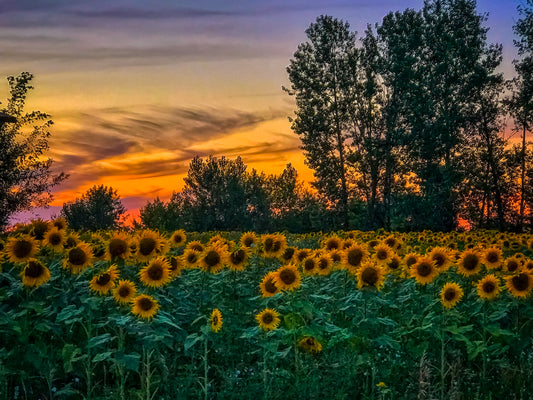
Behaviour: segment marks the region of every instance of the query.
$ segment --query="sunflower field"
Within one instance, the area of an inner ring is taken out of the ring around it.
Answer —
[[[211,232],[104,231],[96,233],[71,232],[62,219],[20,225],[0,239],[0,400],[23,399],[404,399],[533,399],[533,309],[530,295],[533,289],[533,235],[483,231],[462,233],[358,231],[306,234]]]

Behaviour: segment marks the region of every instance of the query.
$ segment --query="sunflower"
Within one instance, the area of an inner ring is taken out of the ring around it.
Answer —
[[[369,262],[363,264],[359,269],[358,267],[356,274],[358,283],[357,284],[358,288],[361,289],[364,287],[372,287],[380,290],[384,283],[386,275],[382,267],[378,264]]]
[[[171,279],[170,272],[170,265],[168,261],[163,257],[158,257],[152,261],[139,272],[140,280],[144,285],[150,287],[154,288],[163,286],[169,283]]]
[[[28,235],[17,237],[13,237],[9,238],[6,247],[6,253],[10,261],[14,263],[18,263],[28,261],[29,259],[34,257],[38,250],[38,246],[32,237]]]
[[[353,244],[353,245],[346,249],[345,249],[344,253],[343,262],[344,266],[352,272],[355,272],[357,268],[359,268],[363,262],[365,262],[368,256],[368,252],[366,248],[361,245],[357,244]]]
[[[473,250],[465,250],[461,255],[458,264],[458,272],[464,276],[468,277],[476,274],[480,272],[481,268],[481,255],[477,251]]]
[[[332,256],[328,253],[321,253],[317,258],[317,271],[318,275],[320,275],[325,276],[330,274],[333,263]]]
[[[216,246],[225,248],[228,251],[232,250],[235,244],[234,242],[227,239],[223,237],[220,234],[216,234],[210,238],[208,242],[208,246]]]
[[[293,261],[295,253],[296,253],[296,248],[292,247],[287,247],[284,251],[278,258],[283,264],[288,264],[292,261]]]
[[[222,246],[216,244],[212,244],[204,250],[201,254],[199,260],[199,265],[201,269],[205,272],[216,273],[220,272],[228,262],[229,254],[226,248]]]
[[[169,271],[171,278],[181,275],[181,271],[183,267],[182,263],[182,259],[179,257],[171,256],[166,258],[169,264]]]
[[[483,299],[492,300],[498,296],[500,291],[499,279],[493,274],[489,274],[476,283],[478,296]]]
[[[44,244],[52,249],[57,252],[61,252],[63,250],[64,246],[65,239],[64,230],[59,230],[55,227],[46,232],[44,239]]]
[[[317,353],[321,351],[322,351],[322,347],[321,343],[311,336],[307,336],[303,338],[298,342],[298,347],[308,352],[313,353],[313,352]]]
[[[241,246],[244,247],[252,249],[257,247],[259,240],[254,232],[246,232],[241,236],[240,241]]]
[[[322,247],[327,250],[329,251],[333,250],[337,250],[341,249],[342,241],[339,237],[335,236],[331,236],[323,241]]]
[[[527,258],[524,263],[524,268],[531,272],[532,270],[533,272],[533,260]]]
[[[307,275],[314,275],[317,271],[318,266],[317,265],[317,260],[312,256],[311,256],[304,259],[301,265],[302,265],[302,271]]]
[[[249,261],[249,252],[248,248],[240,248],[235,250],[229,254],[228,263],[231,270],[238,271],[243,271],[246,266],[248,265]]]
[[[138,234],[136,239],[137,247],[136,257],[140,262],[147,261],[156,256],[159,256],[165,253],[166,241],[156,232],[152,230],[145,230]]]
[[[524,298],[528,297],[531,292],[533,288],[533,276],[529,272],[523,271],[516,275],[508,276],[506,279],[506,286],[510,293],[515,297]]]
[[[381,243],[380,244],[374,247],[375,255],[374,253],[374,258],[378,264],[387,264],[392,256],[393,252],[392,248],[385,244]]]
[[[90,242],[93,252],[93,256],[98,260],[104,260],[106,255],[106,244],[107,246],[105,239],[99,234],[93,234],[91,237]]]
[[[205,248],[203,244],[199,241],[195,240],[197,241],[192,241],[188,243],[185,249],[185,251],[190,250],[194,250],[199,252],[203,252]]]
[[[453,282],[449,282],[444,285],[441,291],[440,295],[441,301],[444,307],[449,309],[455,306],[462,298],[464,293],[461,287],[457,283]]]
[[[185,231],[182,229],[179,230],[177,230],[171,235],[170,240],[170,245],[173,249],[174,248],[185,246],[186,241],[187,237]]]
[[[349,238],[351,239],[347,239],[343,240],[342,245],[342,250],[347,249],[352,246],[356,243],[353,239]]]
[[[382,242],[393,250],[398,250],[401,246],[401,241],[396,238],[395,236],[391,235],[390,235],[384,239],[383,240]]]
[[[200,254],[201,254],[198,250],[190,249],[186,249],[182,257],[182,261],[185,266],[190,269],[197,268],[199,264]]]
[[[97,293],[103,295],[107,294],[110,290],[114,288],[115,284],[115,281],[118,277],[117,265],[111,265],[106,271],[100,274],[93,277],[89,285],[92,290]]]
[[[157,300],[148,295],[142,294],[133,299],[132,313],[144,319],[149,319],[155,316],[159,308],[159,304],[158,304]]]
[[[451,260],[449,254],[449,250],[443,247],[434,247],[428,255],[435,263],[435,266],[439,272],[445,271],[449,268],[451,264]]]
[[[130,249],[131,240],[130,236],[123,232],[115,232],[110,238],[107,245],[106,253],[109,260],[123,259],[127,259],[131,254],[131,247]]]
[[[63,260],[63,268],[67,269],[71,271],[71,273],[77,274],[81,272],[91,264],[93,256],[91,248],[88,243],[83,242],[79,242],[77,245],[69,249],[66,254],[66,258]]]
[[[378,245],[380,244],[379,240],[375,239],[371,239],[373,240],[368,241],[367,245],[369,249],[373,249]]]
[[[400,269],[401,263],[401,259],[398,255],[394,254],[393,254],[387,264],[387,268],[392,271],[397,271]]]
[[[261,328],[264,330],[269,331],[276,329],[279,325],[280,321],[279,314],[276,310],[268,308],[267,308],[256,315],[256,320]]]
[[[118,284],[113,291],[113,296],[116,301],[121,304],[127,304],[131,302],[136,295],[137,289],[134,283],[128,280],[119,280]]]
[[[413,265],[418,261],[419,255],[416,253],[408,253],[408,254],[404,256],[403,261],[407,268],[409,268]]]
[[[267,273],[262,280],[259,286],[262,294],[262,297],[269,297],[273,296],[280,291],[279,287],[276,284],[276,272],[272,271],[268,273]]]
[[[67,236],[64,243],[64,247],[65,249],[69,249],[75,247],[80,241],[79,235],[75,232],[72,232],[67,235]]]
[[[52,226],[56,228],[61,231],[62,230],[66,230],[67,226],[67,223],[65,219],[61,217],[55,219],[51,222]]]
[[[222,315],[219,309],[215,308],[212,312],[210,317],[210,321],[211,329],[214,332],[219,332],[221,329],[223,324],[223,320]]]
[[[418,283],[425,285],[432,282],[439,273],[435,265],[435,261],[428,256],[424,256],[419,258],[417,262],[410,267],[410,272],[411,276],[415,278]]]
[[[502,270],[510,273],[514,273],[518,272],[521,268],[521,263],[518,258],[517,258],[513,256],[506,259],[503,264]]]
[[[297,249],[293,257],[293,261],[297,263],[302,263],[304,260],[305,259],[313,255],[313,251],[309,249]]]
[[[264,257],[276,258],[282,254],[287,246],[286,239],[284,235],[276,234],[265,234],[267,235],[262,235],[261,239],[262,245],[262,253]]]
[[[44,237],[46,233],[50,228],[50,223],[39,218],[40,219],[32,220],[31,223],[31,228],[30,233],[32,237],[36,240],[40,241],[44,240]]]
[[[37,287],[49,281],[51,275],[49,269],[41,262],[36,259],[32,258],[28,260],[27,264],[24,269],[21,273],[22,281],[23,285],[29,287]]]
[[[503,261],[501,249],[495,247],[491,247],[491,248],[485,250],[483,257],[483,259],[485,266],[489,269],[493,269],[497,268],[501,266]]]
[[[329,256],[330,256],[334,264],[339,264],[342,262],[344,253],[340,250],[334,250],[329,252]]]
[[[276,272],[275,279],[274,277],[276,286],[282,290],[292,290],[300,287],[301,282],[301,278],[300,274],[295,265],[287,265],[279,268]]]

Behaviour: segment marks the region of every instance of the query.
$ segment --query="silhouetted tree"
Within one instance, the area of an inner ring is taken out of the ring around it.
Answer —
[[[514,61],[514,65],[517,76],[512,82],[512,93],[507,103],[510,113],[514,120],[514,130],[521,132],[521,139],[520,190],[519,219],[518,224],[521,230],[524,220],[524,216],[528,181],[526,159],[527,148],[526,135],[531,129],[533,125],[533,0],[526,0],[525,6],[519,6],[518,10],[522,18],[519,19],[513,28],[519,39],[514,41],[515,45],[518,49],[519,59]]]
[[[64,204],[61,211],[61,215],[65,218],[70,228],[78,230],[87,230],[92,231],[118,228],[120,218],[126,211],[117,192],[113,188],[102,185],[98,186],[94,185],[81,198],[77,198],[74,202]]]
[[[349,93],[352,87],[353,74],[350,67],[356,64],[357,52],[355,42],[355,34],[349,31],[349,23],[327,16],[320,16],[306,31],[308,41],[299,45],[287,70],[292,87],[284,89],[288,94],[295,97],[297,109],[294,118],[291,118],[292,128],[301,138],[307,165],[313,170],[316,181],[312,183],[329,201],[337,205],[342,217],[344,227],[348,228],[349,171],[348,158],[350,150],[347,142],[351,136],[348,121],[349,108],[353,107],[352,98]]]
[[[0,232],[7,224],[10,216],[15,212],[25,210],[35,206],[43,206],[48,204],[51,199],[51,188],[68,177],[64,173],[55,174],[51,172],[52,158],[43,158],[48,148],[49,129],[52,124],[49,115],[39,111],[34,111],[26,113],[24,109],[28,91],[34,88],[30,85],[33,75],[27,72],[22,72],[18,77],[11,76],[7,78],[10,89],[10,97],[5,108],[1,112],[16,118],[16,122],[0,124]]]

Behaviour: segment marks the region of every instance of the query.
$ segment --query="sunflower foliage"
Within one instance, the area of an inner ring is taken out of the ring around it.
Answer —
[[[359,398],[363,399],[464,398],[527,398],[532,389],[532,348],[533,235],[482,231],[462,233],[359,231],[304,234],[257,234],[253,232],[124,232],[106,231],[75,233],[61,221],[37,221],[19,226],[0,240],[0,399],[43,398],[55,399],[208,398]]]

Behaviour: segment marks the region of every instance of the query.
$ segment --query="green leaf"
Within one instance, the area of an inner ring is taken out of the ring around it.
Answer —
[[[65,373],[69,373],[73,371],[73,363],[83,357],[78,356],[82,354],[80,348],[73,344],[65,344],[62,350],[63,366]]]
[[[195,333],[194,333],[186,337],[184,344],[184,350],[187,351],[193,347],[198,341],[202,340],[203,337]]]
[[[400,350],[400,344],[395,340],[389,336],[387,335],[381,335],[375,339],[375,343],[382,346],[387,347],[391,347],[396,350]]]
[[[107,333],[91,338],[88,342],[88,348],[92,348],[101,345],[105,343],[108,343],[114,340],[115,338],[110,335],[112,334]]]
[[[111,358],[112,352],[105,352],[97,354],[93,358],[93,362],[99,362],[104,361],[110,358]]]
[[[141,356],[137,353],[124,354],[123,352],[118,352],[120,353],[115,353],[114,357],[114,361],[118,363],[121,363],[127,369],[133,371],[138,372],[139,369]]]
[[[56,322],[64,322],[68,324],[76,321],[82,319],[80,318],[75,318],[80,316],[84,311],[83,309],[79,309],[74,305],[70,305],[61,310],[61,312],[57,315]]]

